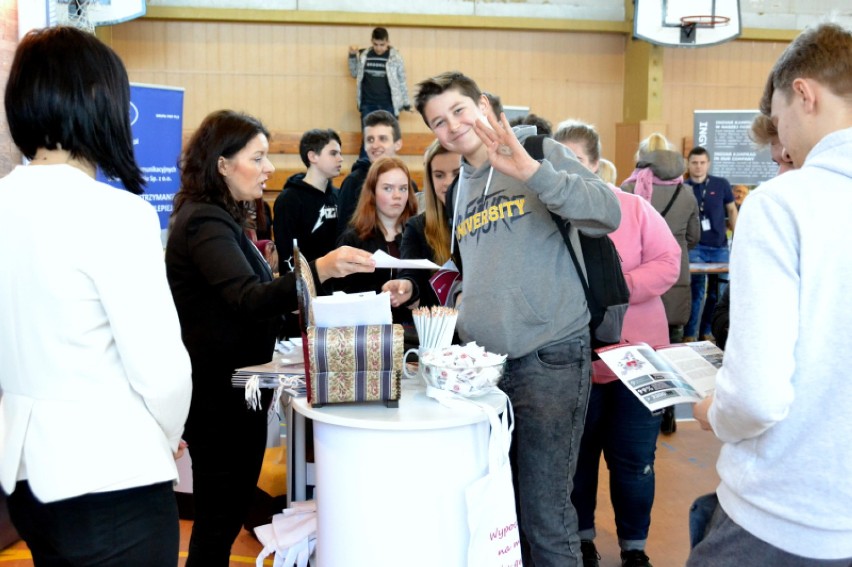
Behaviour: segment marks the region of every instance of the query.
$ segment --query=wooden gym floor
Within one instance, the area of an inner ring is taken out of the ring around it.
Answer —
[[[719,480],[714,467],[721,443],[711,434],[701,430],[694,421],[679,421],[677,433],[659,436],[656,463],[656,498],[652,516],[652,524],[646,551],[655,567],[683,567],[689,552],[688,523],[687,516],[690,505],[697,496],[714,490]],[[602,466],[597,523],[597,547],[602,557],[601,567],[620,567],[620,562],[612,510],[610,505],[606,466]],[[244,529],[233,546],[230,567],[253,566],[262,546]],[[21,541],[0,552],[0,567],[32,567],[33,563],[26,545]],[[181,521],[180,566],[184,565],[191,526],[191,521]]]

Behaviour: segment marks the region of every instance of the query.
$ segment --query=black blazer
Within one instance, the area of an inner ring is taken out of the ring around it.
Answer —
[[[191,357],[195,389],[209,387],[210,376],[205,377],[203,384],[197,379],[201,373],[227,376],[227,385],[217,384],[216,389],[230,388],[230,375],[236,367],[267,363],[271,359],[282,314],[297,310],[295,276],[289,273],[274,280],[268,265],[240,226],[223,207],[212,204],[187,202],[173,217],[166,252],[167,275],[181,324],[183,341]],[[315,282],[320,281],[314,271]]]

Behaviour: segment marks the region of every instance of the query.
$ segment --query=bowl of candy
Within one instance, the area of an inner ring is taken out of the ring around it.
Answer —
[[[506,356],[487,352],[484,348],[474,343],[463,345],[456,345],[419,352],[419,372],[427,385],[433,388],[450,391],[461,395],[472,396],[487,392],[498,384],[504,373]]]

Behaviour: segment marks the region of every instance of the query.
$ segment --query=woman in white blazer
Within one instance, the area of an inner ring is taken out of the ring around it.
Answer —
[[[14,142],[31,164],[17,167],[0,182],[0,381],[0,477],[14,525],[29,546],[35,565],[177,566],[179,528],[173,483],[178,476],[174,460],[182,450],[181,437],[191,394],[191,370],[165,274],[159,223],[154,209],[136,195],[142,192],[143,176],[134,160],[129,115],[129,86],[125,68],[115,53],[91,34],[63,27],[30,32],[17,47],[5,95],[5,109]],[[95,167],[122,181],[127,192],[96,181]],[[38,203],[40,228],[32,231],[32,207]]]

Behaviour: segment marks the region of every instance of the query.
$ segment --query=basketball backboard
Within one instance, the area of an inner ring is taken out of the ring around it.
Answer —
[[[659,45],[677,47],[701,47],[714,45],[729,41],[739,36],[741,32],[741,24],[739,0],[635,0],[634,21],[634,37]]]

